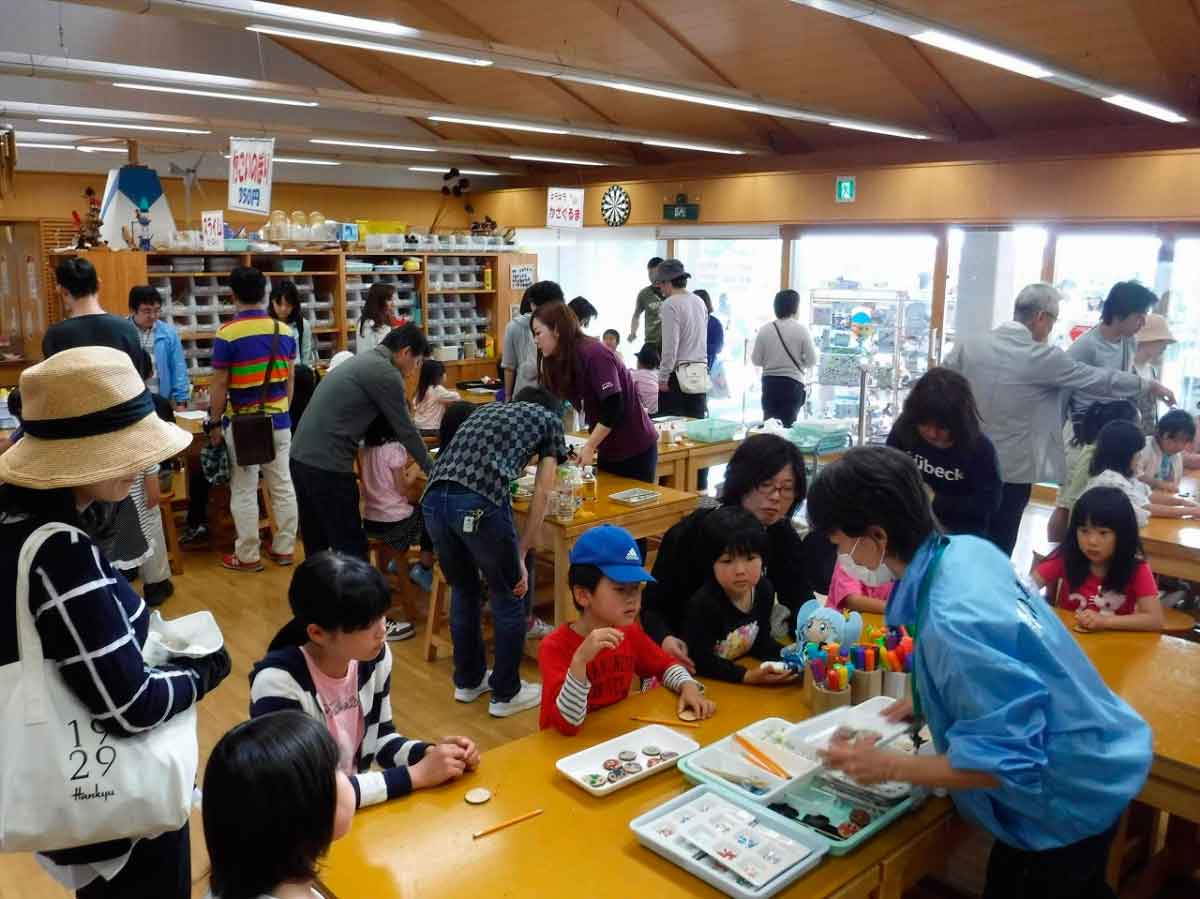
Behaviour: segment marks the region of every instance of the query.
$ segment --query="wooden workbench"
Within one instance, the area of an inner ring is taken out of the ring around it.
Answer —
[[[603,798],[593,797],[561,776],[553,767],[557,759],[642,726],[631,715],[673,718],[676,697],[660,687],[588,716],[582,735],[570,739],[546,730],[485,753],[479,770],[457,782],[358,812],[350,834],[334,845],[321,876],[322,886],[337,899],[410,897],[458,899],[475,896],[582,897],[606,896],[675,897],[720,896],[714,889],[639,844],[627,825],[630,820],[688,789],[690,785],[674,768]],[[779,896],[894,899],[942,861],[964,828],[947,799],[932,799],[851,854],[828,858]],[[686,734],[706,745],[756,720],[774,715],[797,721],[809,715],[798,687],[768,688],[708,682],[708,695],[719,704],[716,716]],[[539,807],[544,814],[476,841],[471,833]],[[492,791],[493,799],[484,806],[468,806],[463,798],[467,790],[482,786]]]

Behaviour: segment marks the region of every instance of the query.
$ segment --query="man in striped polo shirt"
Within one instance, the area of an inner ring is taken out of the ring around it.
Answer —
[[[270,496],[275,528],[269,555],[278,565],[291,565],[298,523],[297,502],[289,467],[291,435],[289,409],[293,389],[295,342],[287,326],[282,327],[264,311],[269,287],[265,276],[253,267],[237,267],[228,277],[238,308],[235,318],[218,329],[212,348],[213,374],[210,383],[210,415],[228,413],[223,422],[231,466],[231,511],[237,534],[234,554],[222,556],[222,566],[235,571],[261,571],[257,492],[260,467]],[[273,417],[275,459],[262,465],[239,466],[228,416],[258,412],[263,393],[263,380],[273,354],[264,410]],[[278,343],[271,352],[278,330]]]

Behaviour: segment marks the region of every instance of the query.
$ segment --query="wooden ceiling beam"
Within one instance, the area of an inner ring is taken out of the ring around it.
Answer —
[[[993,139],[995,132],[961,96],[914,42],[905,36],[866,25],[850,23],[864,43],[893,76],[925,107],[938,130],[949,128],[960,140],[969,141]]]
[[[587,0],[641,42],[652,48],[652,52],[665,59],[675,72],[685,79],[708,81],[715,79],[724,86],[736,89],[742,89],[729,76],[712,62],[704,53],[639,0]],[[808,151],[811,147],[783,120],[773,116],[759,116],[737,111],[728,113],[746,125],[749,131],[771,146],[777,152],[796,153]]]
[[[1182,107],[1180,112],[1194,116],[1200,108],[1200,4],[1195,0],[1127,0],[1127,4],[1158,64],[1170,83],[1173,102]]]

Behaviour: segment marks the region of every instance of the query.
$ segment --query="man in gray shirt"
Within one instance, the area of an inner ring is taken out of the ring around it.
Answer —
[[[661,345],[661,325],[660,310],[665,297],[651,283],[639,291],[636,299],[635,310],[632,317],[628,339],[631,344],[636,344],[639,317],[645,314],[645,343],[658,349]],[[652,283],[658,267],[664,260],[660,257],[654,256],[647,262],[647,274]]]
[[[417,429],[412,422],[407,402],[405,378],[413,376],[429,352],[428,340],[418,326],[410,323],[391,331],[374,349],[348,360],[329,372],[316,389],[291,444],[291,473],[298,497],[301,529],[307,557],[328,548],[367,558],[368,546],[361,519],[358,484],[354,464],[359,445],[370,424],[380,415],[385,418],[412,459],[427,473],[433,463]]]
[[[529,287],[522,296],[521,315],[509,321],[503,336],[501,366],[503,373],[505,402],[511,402],[517,393],[527,387],[537,386],[539,373],[538,368],[537,350],[532,337],[531,326],[532,311],[545,304],[555,302],[564,303],[564,296],[560,286],[553,281],[540,281]]]
[[[1045,344],[1059,313],[1060,293],[1048,284],[1031,284],[1017,294],[1013,321],[1003,323],[988,333],[958,343],[944,362],[945,366],[964,375],[970,383],[982,418],[982,429],[996,447],[1004,487],[1000,507],[991,519],[989,537],[1002,550],[1011,555],[1033,482],[1063,480],[1065,465],[1059,414],[1060,391],[1091,390],[1112,398],[1132,398],[1145,391],[1173,402],[1173,393],[1155,381],[1144,380],[1135,374],[1082,364],[1057,348]]]

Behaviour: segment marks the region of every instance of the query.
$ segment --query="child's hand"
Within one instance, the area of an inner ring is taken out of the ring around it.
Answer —
[[[799,677],[798,673],[790,670],[786,671],[778,671],[759,667],[747,670],[743,680],[744,685],[780,685],[795,682]]]
[[[439,744],[457,746],[463,749],[466,754],[465,758],[466,770],[474,770],[478,767],[481,756],[476,744],[468,738],[461,736],[448,736],[440,739]]]
[[[667,654],[671,656],[691,674],[695,674],[695,665],[688,654],[688,648],[686,643],[678,637],[668,636],[662,642],[661,647]]]
[[[467,751],[458,744],[440,743],[428,748],[422,760],[409,768],[413,789],[420,789],[438,785],[462,775],[466,769]]]
[[[1098,610],[1090,608],[1083,608],[1076,611],[1076,624],[1079,629],[1085,631],[1104,630],[1103,617]]]
[[[677,714],[687,709],[692,710],[699,719],[708,719],[715,713],[716,707],[715,702],[705,697],[694,681],[688,681],[681,688],[677,702]]]
[[[593,630],[584,640],[575,652],[573,661],[585,666],[595,659],[598,654],[607,649],[614,649],[620,645],[624,638],[623,632],[616,628],[604,627]]]

